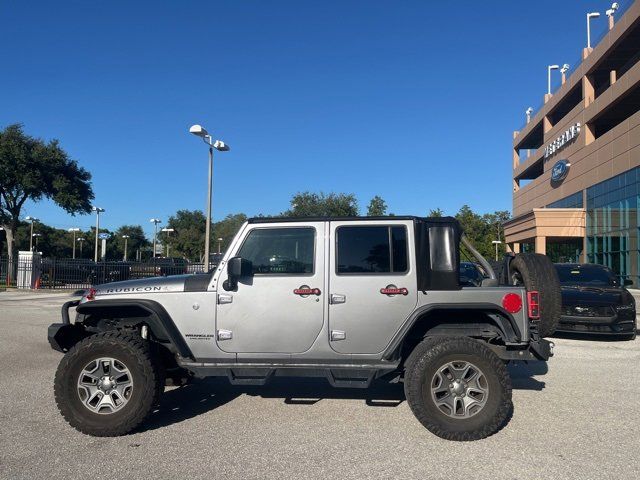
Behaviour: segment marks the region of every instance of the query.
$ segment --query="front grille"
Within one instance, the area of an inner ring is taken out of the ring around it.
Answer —
[[[563,315],[581,317],[610,317],[615,316],[616,313],[613,307],[609,306],[589,306],[574,305],[570,306],[563,306]]]

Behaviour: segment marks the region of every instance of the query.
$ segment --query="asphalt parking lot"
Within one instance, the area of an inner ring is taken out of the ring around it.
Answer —
[[[369,390],[331,389],[324,380],[280,380],[265,387],[232,387],[220,380],[206,380],[165,392],[161,406],[139,432],[121,438],[93,438],[77,432],[65,423],[54,404],[52,381],[61,354],[50,349],[46,339],[46,326],[59,319],[59,307],[69,296],[53,293],[0,292],[0,478],[155,478],[279,478],[325,478],[358,479],[368,478],[439,479],[459,478],[524,479],[640,478],[640,421],[638,411],[640,392],[640,342],[594,341],[568,337],[556,339],[556,354],[547,368],[541,363],[512,365],[514,412],[510,423],[496,435],[478,442],[456,443],[438,439],[420,425],[409,410],[400,385],[379,385]]]

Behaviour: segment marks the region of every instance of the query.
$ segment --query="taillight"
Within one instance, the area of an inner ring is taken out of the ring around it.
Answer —
[[[504,295],[502,301],[502,305],[505,310],[510,313],[516,313],[520,311],[522,307],[522,299],[519,294],[512,293],[508,293]]]
[[[540,317],[539,291],[527,291],[528,314],[529,318],[538,320]]]
[[[85,299],[88,301],[91,301],[95,299],[95,294],[96,296],[97,290],[94,288],[90,288],[85,295]]]

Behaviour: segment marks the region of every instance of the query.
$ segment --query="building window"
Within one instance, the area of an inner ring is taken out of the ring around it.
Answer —
[[[638,207],[640,203],[640,168],[636,168],[597,184],[587,189],[587,215],[586,219],[587,233],[587,261],[608,266],[618,275],[619,279],[632,279],[636,288],[639,284],[640,256],[638,242],[640,221]]]
[[[566,197],[557,201],[547,205],[546,208],[583,208],[583,192],[581,191]]]

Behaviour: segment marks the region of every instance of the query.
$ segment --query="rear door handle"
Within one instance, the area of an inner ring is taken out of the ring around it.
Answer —
[[[330,297],[330,303],[333,304],[342,304],[346,302],[346,295],[338,294],[331,294]]]

